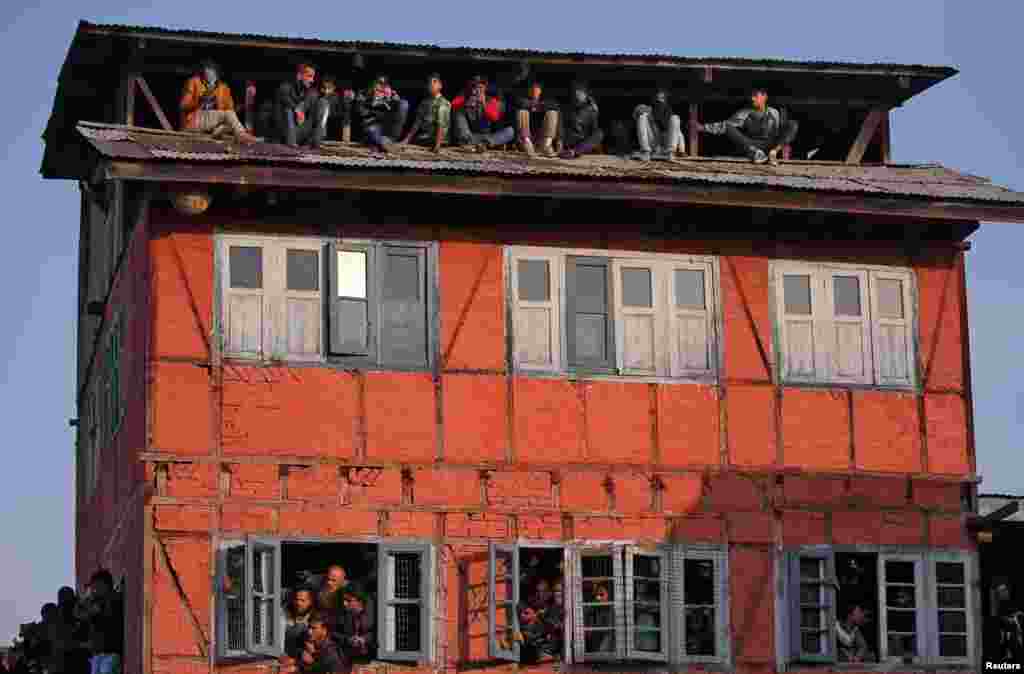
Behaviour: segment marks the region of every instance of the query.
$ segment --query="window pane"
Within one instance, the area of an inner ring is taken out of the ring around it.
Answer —
[[[661,585],[659,581],[641,580],[634,580],[634,588],[635,600],[641,602],[651,602],[658,603],[661,599]]]
[[[523,301],[548,301],[550,297],[550,277],[549,262],[545,260],[518,260],[518,269],[519,299]]]
[[[577,313],[575,317],[575,329],[574,334],[575,340],[576,358],[580,361],[599,361],[604,360],[607,352],[607,335],[606,316],[602,314],[598,315]]]
[[[915,583],[914,562],[908,561],[886,561],[885,565],[886,583],[904,583],[911,584]]]
[[[811,296],[810,275],[784,275],[784,297],[785,313],[797,315],[811,315]]]
[[[916,632],[916,611],[899,611],[891,610],[887,612],[887,624],[889,632],[900,632],[909,633]]]
[[[318,260],[319,256],[316,251],[298,250],[288,249],[287,254],[287,286],[288,290],[309,291],[315,291],[319,289],[319,265]]]
[[[241,288],[258,289],[262,288],[262,248],[250,246],[231,246],[229,252],[229,264],[230,286],[234,288]]]
[[[964,587],[938,587],[937,603],[940,608],[963,608],[967,605],[965,603],[966,597]]]
[[[232,651],[244,650],[246,646],[244,592],[245,594],[245,545],[238,545],[227,549],[225,556],[225,565],[222,591],[225,604],[227,650]]]
[[[657,628],[661,628],[661,611],[658,606],[642,605],[638,605],[634,607],[634,617],[636,627]]]
[[[910,656],[917,656],[916,640],[916,636],[912,634],[906,635],[900,635],[890,634],[888,638],[888,655],[893,657]]]
[[[714,610],[710,608],[686,608],[685,613],[685,650],[687,655],[708,656],[715,656],[716,649]]]
[[[660,578],[661,574],[661,559],[653,556],[639,555],[634,556],[634,576],[646,578]]]
[[[420,606],[416,604],[402,604],[393,606],[395,622],[395,639],[397,651],[421,651],[420,637],[421,633],[420,624]]]
[[[699,270],[676,270],[675,275],[677,306],[681,308],[700,309],[705,309],[705,289],[704,272]]]
[[[585,652],[590,653],[615,653],[616,651],[614,630],[594,630],[586,632],[585,639]]]
[[[877,284],[878,303],[880,318],[901,319],[904,317],[902,282],[894,279],[878,279]]]
[[[714,569],[712,560],[706,560],[686,559],[684,563],[684,600],[687,605],[714,605]]]
[[[586,578],[611,578],[613,575],[613,564],[612,557],[603,555],[595,556],[588,555],[581,558],[582,576]]]
[[[822,604],[821,591],[821,586],[817,584],[801,584],[800,589],[800,598],[801,604],[808,605],[813,605],[817,606]]]
[[[940,562],[936,564],[936,575],[937,583],[941,585],[965,585],[964,568],[964,564],[960,562]]]
[[[823,561],[818,559],[808,558],[800,558],[800,575],[801,579],[811,579],[816,580],[821,579],[821,568],[823,565]]]
[[[404,255],[389,253],[387,257],[387,272],[384,278],[383,294],[385,299],[392,300],[418,300],[420,296],[420,273],[418,257],[413,255]]]
[[[860,278],[853,276],[833,276],[835,315],[840,316],[861,316],[860,290]]]
[[[887,605],[891,607],[904,608],[914,608],[916,605],[916,600],[914,588],[909,586],[895,586],[889,585],[886,589]]]
[[[642,268],[622,268],[622,302],[624,306],[639,307],[653,307],[651,270]]]
[[[801,651],[805,653],[814,654],[821,653],[822,635],[818,632],[801,632]]]
[[[614,601],[614,584],[610,581],[583,581],[583,587],[584,597],[583,599],[585,603],[609,603]]]
[[[366,299],[367,295],[366,288],[367,281],[366,276],[366,253],[359,251],[337,251],[337,281],[339,297]]]
[[[584,607],[584,627],[610,627],[614,626],[614,608],[610,606],[590,606]]]
[[[634,646],[636,650],[651,653],[661,653],[661,631],[657,629],[650,629],[646,630],[636,629],[634,635]]]
[[[966,613],[962,611],[939,611],[939,632],[944,633],[967,633]]]
[[[420,575],[420,555],[416,553],[394,553],[394,599],[419,599],[421,586]]]
[[[945,657],[965,657],[968,655],[967,650],[967,636],[944,635],[940,635],[939,642],[939,655]]]
[[[576,271],[576,311],[582,313],[604,314],[607,310],[607,283],[606,266],[592,266],[577,262]]]
[[[821,610],[814,608],[805,608],[800,611],[801,619],[800,627],[807,629],[821,629]]]

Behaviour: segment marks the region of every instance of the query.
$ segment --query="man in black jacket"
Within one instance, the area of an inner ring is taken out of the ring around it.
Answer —
[[[317,148],[326,135],[325,115],[329,113],[329,101],[321,99],[314,85],[317,73],[314,65],[307,63],[300,63],[296,69],[296,75],[294,81],[285,81],[277,88],[273,101],[272,124],[269,135],[275,140],[293,147],[301,145]]]
[[[572,101],[561,114],[561,135],[563,147],[560,157],[564,159],[572,159],[592,152],[602,142],[604,134],[599,125],[599,109],[584,82],[574,82],[571,87]]]
[[[650,104],[641,104],[635,108],[634,113],[639,151],[633,154],[633,158],[646,161],[652,158],[668,160],[675,154],[682,155],[685,150],[685,142],[681,129],[680,115],[675,114],[670,102],[669,93],[666,89],[662,88],[657,90]]]
[[[793,143],[799,126],[795,120],[789,120],[780,110],[768,106],[768,93],[764,87],[758,86],[751,89],[751,106],[738,111],[730,118],[720,122],[703,124],[694,121],[693,126],[696,130],[715,135],[726,135],[738,151],[744,154],[756,163],[770,162],[776,164],[779,150],[784,146]]]
[[[518,101],[516,105],[519,140],[523,150],[530,157],[536,156],[535,141],[541,144],[540,153],[547,157],[555,157],[553,143],[558,133],[559,119],[558,105],[553,101],[543,98],[543,84],[534,77],[529,83],[527,89],[528,95]]]
[[[388,152],[391,145],[401,139],[409,109],[408,101],[400,97],[397,91],[392,88],[387,75],[379,75],[366,90],[360,93],[356,99],[356,107],[367,143],[384,152]]]

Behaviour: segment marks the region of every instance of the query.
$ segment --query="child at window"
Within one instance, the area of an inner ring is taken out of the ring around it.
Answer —
[[[339,643],[349,658],[368,658],[372,656],[375,648],[375,626],[371,615],[367,610],[368,597],[361,590],[347,589],[344,593],[344,609],[341,614],[337,629]]]
[[[549,636],[548,626],[542,621],[540,608],[529,604],[525,604],[519,607],[519,632],[515,639],[521,643],[520,659],[521,663],[536,663],[543,657],[551,657],[555,651]]]

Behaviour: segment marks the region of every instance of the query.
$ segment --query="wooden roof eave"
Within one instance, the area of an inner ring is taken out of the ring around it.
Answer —
[[[170,162],[106,160],[99,168],[102,178],[111,179],[220,185],[241,185],[276,188],[459,194],[465,195],[644,201],[672,206],[696,205],[846,213],[962,222],[967,223],[982,221],[1024,223],[1024,207],[965,200],[932,200],[922,197],[796,190],[701,183],[668,183],[622,180],[603,180],[541,176],[454,175],[443,173],[417,173],[409,171],[339,170],[314,166],[299,167],[252,164],[211,165],[207,163],[175,161]]]

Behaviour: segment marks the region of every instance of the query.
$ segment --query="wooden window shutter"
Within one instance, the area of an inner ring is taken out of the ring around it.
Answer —
[[[641,550],[632,546],[625,549],[625,592],[626,654],[629,659],[667,662],[669,658],[670,627],[669,614],[669,568],[671,564],[671,556],[663,550]]]
[[[559,256],[545,251],[517,251],[510,258],[509,272],[514,342],[513,356],[515,368],[523,370],[556,371],[561,368],[560,290],[561,268]]]
[[[282,322],[278,331],[280,343],[278,350],[284,353],[289,360],[320,361],[322,350],[322,306],[323,276],[320,261],[321,247],[318,243],[288,241],[281,246],[280,272],[282,276],[281,290],[283,302],[280,308]]]
[[[247,554],[246,612],[248,627],[246,635],[248,651],[268,655],[277,655],[281,653],[283,641],[281,632],[280,545],[276,539],[249,539]]]
[[[781,375],[785,381],[813,381],[819,374],[817,351],[819,351],[815,326],[816,300],[814,291],[816,277],[809,268],[793,267],[781,267],[776,274],[776,300],[778,321],[777,325],[781,350]]]
[[[825,310],[819,322],[819,332],[825,357],[827,381],[842,383],[871,383],[872,379],[868,290],[868,275],[866,271],[828,268],[822,275],[822,302],[819,306]]]
[[[711,263],[695,263],[691,264],[676,264],[671,267],[669,309],[671,318],[672,362],[672,376],[680,376],[708,374],[715,370],[718,358],[716,337],[717,327],[715,320],[715,298]]]
[[[588,257],[569,257],[566,261],[566,322],[568,362],[570,368],[610,372],[615,370],[615,355],[611,271],[610,260],[606,258]]]
[[[834,578],[834,559],[830,550],[811,553],[791,554],[788,558],[788,588],[790,600],[790,627],[791,655],[794,660],[815,663],[834,663],[836,659],[835,634],[834,627],[836,616]]]
[[[519,632],[518,615],[520,596],[518,548],[514,545],[497,544],[492,542],[489,547],[488,583],[489,631],[489,649],[491,658],[519,662],[520,645],[515,636]]]
[[[668,367],[663,346],[667,343],[664,316],[665,293],[662,270],[659,265],[649,261],[626,259],[613,261],[613,290],[615,320],[615,342],[619,352],[617,362],[622,374],[650,376],[667,373]]]
[[[225,348],[229,356],[247,358],[262,359],[269,348],[270,326],[267,315],[266,280],[268,263],[264,244],[253,241],[237,241],[232,239],[225,242],[223,248],[224,273],[223,278]]]
[[[380,584],[378,620],[379,658],[406,661],[424,661],[429,651],[428,647],[431,591],[429,548],[426,544],[381,544],[378,556],[378,580]]]
[[[912,309],[911,275],[905,272],[891,271],[872,271],[870,275],[871,297],[871,320],[875,383],[882,386],[912,386],[915,382],[915,363]]]
[[[382,365],[412,367],[427,367],[429,360],[427,258],[427,250],[421,247],[385,245],[379,251],[378,271],[380,291],[380,360]]]
[[[365,357],[374,358],[376,353],[376,286],[374,270],[374,249],[369,246],[345,245],[334,243],[325,246],[329,281],[326,304],[328,308],[329,346],[328,350],[331,355]]]

